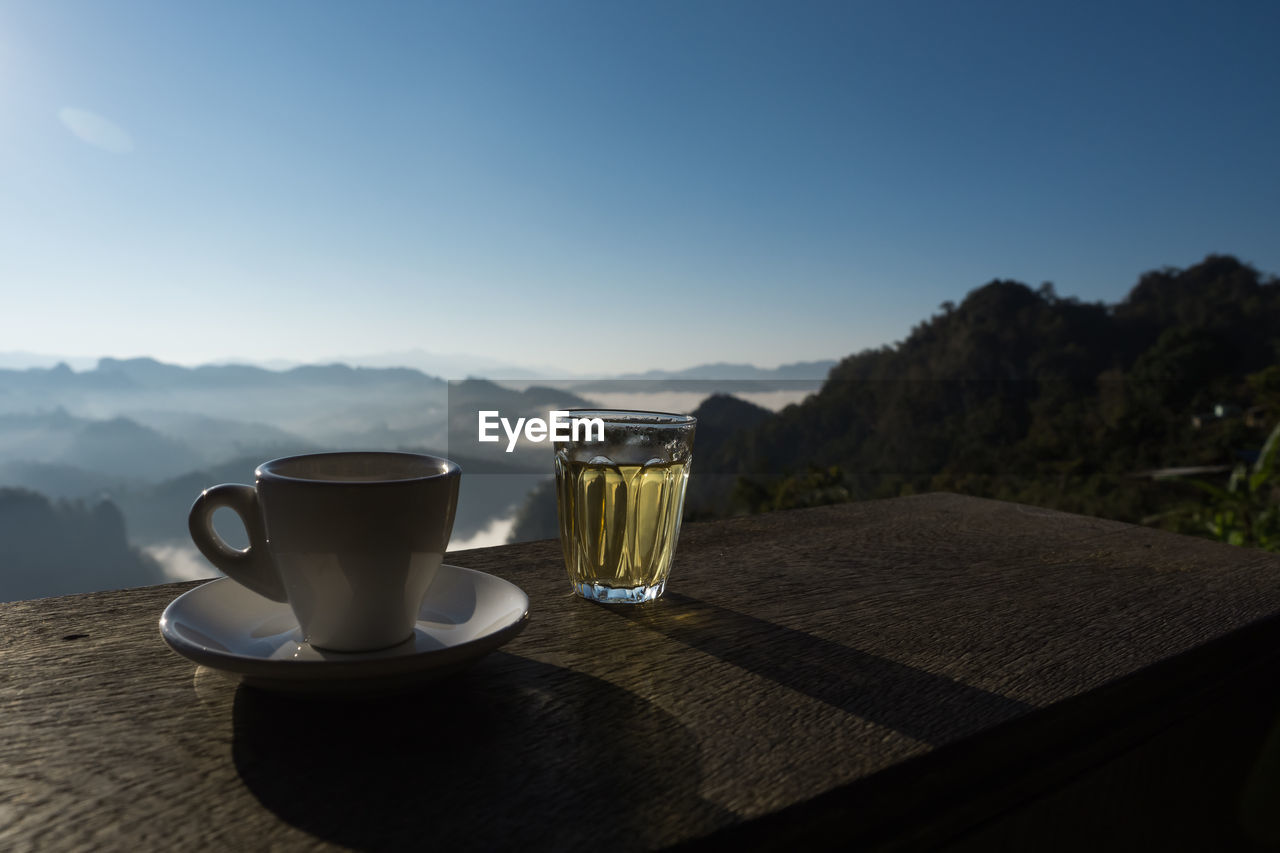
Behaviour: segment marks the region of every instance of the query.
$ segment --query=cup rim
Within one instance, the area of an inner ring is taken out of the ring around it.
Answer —
[[[691,415],[646,410],[626,409],[573,408],[566,410],[569,415],[581,417],[598,416],[607,423],[627,425],[683,427],[696,425],[698,419]]]
[[[255,478],[300,484],[333,485],[348,487],[382,487],[429,481],[461,476],[461,468],[456,462],[440,456],[402,451],[323,451],[276,458],[259,464],[255,469]],[[426,460],[439,466],[440,470],[434,473],[388,479],[357,480],[291,476],[278,470],[278,467],[303,460],[325,457],[350,457],[354,456]]]

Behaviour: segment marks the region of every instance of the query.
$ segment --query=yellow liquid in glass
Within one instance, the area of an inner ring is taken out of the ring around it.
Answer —
[[[560,535],[569,577],[576,590],[583,585],[620,589],[653,588],[665,583],[672,561],[679,532],[688,471],[686,463],[653,463],[646,465],[614,465],[599,461],[573,462],[558,454],[556,463]]]

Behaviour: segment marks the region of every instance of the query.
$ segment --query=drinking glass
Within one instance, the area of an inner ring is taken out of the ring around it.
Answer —
[[[691,416],[653,412],[610,410],[573,410],[568,413],[574,426],[569,440],[557,444],[555,458],[560,536],[570,583],[577,594],[589,600],[608,603],[640,603],[659,598],[665,589],[675,551],[691,463],[696,420]]]

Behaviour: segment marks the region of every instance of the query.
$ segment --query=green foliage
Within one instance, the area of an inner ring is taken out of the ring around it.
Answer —
[[[843,471],[838,467],[819,468],[811,466],[805,473],[786,477],[770,482],[763,482],[750,478],[740,478],[735,486],[733,497],[734,502],[754,512],[813,507],[848,502],[852,499]]]
[[[1273,365],[1247,377],[1247,383],[1256,404],[1265,411],[1280,412],[1280,365]]]
[[[1188,532],[1206,533],[1214,539],[1232,544],[1253,546],[1272,551],[1280,551],[1280,427],[1278,423],[1269,436],[1253,466],[1237,465],[1224,488],[1200,479],[1187,481],[1207,495],[1206,503],[1185,510]]]

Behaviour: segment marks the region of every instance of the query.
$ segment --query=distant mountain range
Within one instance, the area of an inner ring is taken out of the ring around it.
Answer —
[[[640,373],[621,374],[616,378],[623,379],[652,380],[657,379],[694,380],[823,380],[837,362],[832,359],[781,365],[775,368],[761,368],[750,364],[722,363],[706,364],[675,371],[663,370],[651,370]]]
[[[271,445],[279,444],[281,431],[315,444],[357,444],[379,446],[405,441],[416,443],[442,441],[447,383],[412,369],[353,368],[345,365],[304,366],[281,371],[238,365],[183,367],[145,358],[122,360],[103,358],[92,370],[74,371],[63,363],[53,367],[0,371],[0,415],[42,413],[61,410],[79,418],[102,419],[122,417],[163,428],[178,428],[177,421],[186,418],[180,438],[196,446],[226,441],[225,422],[236,422],[241,441],[255,442],[243,434],[248,425],[269,425]]]
[[[449,379],[461,379],[477,377],[496,379],[534,379],[563,376],[564,371],[557,367],[544,365],[518,365],[486,357],[467,354],[429,352],[421,348],[367,355],[338,355],[331,361],[358,367],[409,367],[428,374]]]
[[[265,362],[228,358],[195,367],[187,367],[166,363],[147,357],[125,359],[78,357],[23,351],[0,351],[0,371],[52,370],[62,365],[77,373],[118,372],[178,376],[178,371],[201,371],[220,376],[237,370],[285,373],[302,368],[394,369],[404,368],[444,379],[486,378],[498,380],[550,379],[584,381],[607,379],[647,380],[822,380],[837,362],[829,359],[780,365],[774,368],[763,368],[751,364],[721,362],[698,365],[678,370],[651,370],[613,375],[586,375],[549,365],[518,365],[480,356],[435,353],[418,349],[377,354],[340,356],[315,362],[276,360]]]
[[[565,372],[553,367],[520,366],[482,356],[448,353],[435,353],[420,349],[412,349],[365,355],[341,355],[309,361],[278,359],[258,361],[241,357],[229,357],[210,360],[205,366],[219,367],[236,365],[256,367],[276,371],[283,371],[302,366],[320,364],[340,364],[352,367],[402,367],[414,369],[429,375],[453,378],[476,376],[492,376],[506,378],[536,378],[546,376],[560,376]],[[0,352],[0,369],[51,368],[62,362],[77,370],[93,370],[101,359],[97,357],[72,356],[15,350]]]
[[[449,447],[450,427],[456,435],[474,433],[476,409],[497,409],[509,416],[544,416],[548,409],[601,405],[589,391],[714,390],[711,386],[728,385],[730,390],[792,382],[819,384],[831,362],[812,362],[765,369],[749,365],[713,364],[676,371],[650,371],[624,380],[570,381],[511,388],[480,378],[449,383],[411,368],[308,364],[279,371],[244,365],[179,366],[148,358],[101,358],[93,369],[76,371],[65,365],[0,370],[0,481],[74,498],[77,481],[92,489],[105,477],[153,482],[230,459],[340,447],[391,449],[399,447]]]
[[[54,355],[16,350],[0,351],[0,369],[23,370],[30,368],[45,368],[52,367],[60,363],[64,363],[74,369],[81,370],[92,369],[96,364],[99,358],[91,357],[78,357],[62,355]]]
[[[201,564],[186,537],[186,513],[200,489],[221,482],[252,482],[255,464],[274,457],[333,449],[410,450],[444,453],[460,462],[466,471],[454,531],[459,542],[512,515],[526,494],[548,478],[552,469],[545,447],[531,445],[509,454],[503,445],[476,443],[476,411],[492,408],[511,418],[546,417],[547,410],[610,405],[618,392],[645,394],[675,387],[680,401],[670,405],[693,407],[712,385],[726,384],[739,391],[749,384],[790,383],[793,375],[819,376],[827,365],[790,366],[769,371],[747,365],[707,365],[683,371],[652,371],[637,379],[597,381],[599,397],[576,388],[582,380],[495,382],[479,378],[450,382],[405,366],[300,365],[278,370],[236,363],[184,367],[149,358],[101,358],[92,366],[22,362],[10,353],[7,361],[23,366],[0,369],[0,507],[13,518],[0,518],[0,526],[18,524],[18,514],[40,519],[39,526],[69,538],[75,526],[105,525],[96,546],[112,556],[117,576],[85,580],[82,557],[65,555],[69,575],[54,577],[44,561],[0,547],[0,599],[159,580],[181,562]]]

